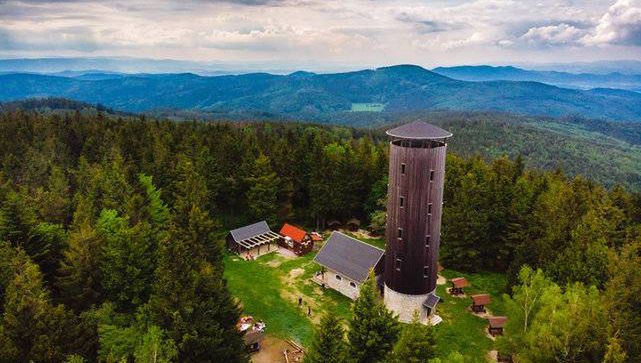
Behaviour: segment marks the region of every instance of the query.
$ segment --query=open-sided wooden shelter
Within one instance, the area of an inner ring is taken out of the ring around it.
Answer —
[[[490,317],[488,318],[489,324],[488,330],[491,335],[494,336],[502,335],[503,333],[503,329],[507,321],[507,317],[503,316],[496,316],[494,317]]]
[[[488,305],[491,301],[490,295],[486,294],[476,294],[478,295],[473,295],[471,296],[472,300],[472,310],[477,313],[481,313],[485,312],[485,305]]]
[[[255,257],[278,250],[278,244],[282,236],[272,231],[264,220],[250,225],[231,230],[226,239],[228,249],[238,254],[248,256]]]
[[[453,295],[460,295],[464,294],[464,288],[469,286],[469,284],[467,280],[463,277],[459,277],[451,279],[452,286],[450,292]]]

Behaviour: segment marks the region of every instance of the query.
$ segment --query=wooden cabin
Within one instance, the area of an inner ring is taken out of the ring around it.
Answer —
[[[278,243],[283,237],[271,230],[265,221],[261,221],[250,225],[231,230],[226,239],[228,249],[233,252],[249,259],[254,258],[267,253],[273,252],[278,250]]]
[[[507,321],[507,317],[503,316],[498,316],[494,317],[490,317],[488,318],[489,324],[488,329],[489,333],[493,336],[498,336],[503,334],[503,330],[504,326]]]
[[[469,284],[467,280],[463,277],[459,277],[451,279],[452,286],[450,292],[453,296],[460,295],[464,294],[464,288],[469,286]]]
[[[314,242],[311,235],[304,230],[298,227],[285,223],[282,227],[279,233],[283,237],[280,241],[280,245],[292,251],[298,255],[303,255],[308,253],[312,250],[314,246]]]
[[[337,220],[330,220],[327,224],[327,226],[330,230],[335,231],[342,227],[342,224]]]
[[[346,224],[346,226],[350,231],[355,232],[359,230],[360,229],[361,221],[355,218],[351,218],[353,219],[348,220]]]
[[[384,264],[383,257],[385,251],[339,232],[334,232],[323,246],[313,260],[323,267],[314,277],[314,281],[325,287],[331,288],[352,299],[356,299],[358,297],[361,284],[367,279],[370,269],[374,269],[376,276],[380,275]]]
[[[490,295],[486,294],[476,294],[478,295],[473,295],[471,296],[472,300],[472,310],[476,313],[481,313],[485,312],[485,305],[488,305],[491,301]]]

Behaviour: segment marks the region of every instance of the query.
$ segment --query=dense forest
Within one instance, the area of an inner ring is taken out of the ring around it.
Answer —
[[[239,303],[230,295],[223,277],[223,238],[228,229],[264,218],[271,223],[287,220],[320,229],[326,220],[357,217],[379,230],[384,223],[387,164],[387,144],[377,131],[300,124],[171,122],[76,112],[56,114],[11,110],[0,115],[0,296],[2,300],[0,327],[0,361],[15,362],[150,361],[150,355],[164,362],[243,362],[248,360],[235,324],[240,314]],[[501,342],[504,351],[526,362],[639,362],[641,351],[641,197],[620,187],[605,188],[582,177],[567,178],[562,171],[547,172],[526,168],[523,158],[499,157],[490,163],[479,157],[461,157],[453,153],[448,156],[441,261],[445,266],[463,271],[491,270],[509,274],[510,323]]]

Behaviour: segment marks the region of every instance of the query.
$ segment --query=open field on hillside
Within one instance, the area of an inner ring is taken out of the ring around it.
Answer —
[[[353,112],[380,112],[384,110],[385,106],[384,104],[380,103],[352,103],[351,110]]]
[[[232,255],[225,256],[225,276],[232,292],[241,302],[245,313],[266,321],[268,334],[281,338],[294,340],[308,348],[313,338],[313,327],[323,313],[328,312],[339,316],[347,322],[350,316],[351,300],[330,289],[325,290],[309,280],[319,268],[313,261],[314,252],[302,257],[286,257],[277,253],[262,256],[254,261],[246,261]],[[437,339],[437,351],[439,357],[446,357],[452,352],[460,352],[471,362],[485,362],[487,353],[493,348],[493,341],[485,336],[486,320],[473,315],[469,312],[470,298],[455,298],[447,294],[446,289],[449,285],[442,285],[438,287],[438,295],[443,298],[437,309],[444,321],[435,328]],[[467,295],[484,292],[492,295],[493,303],[488,307],[495,315],[503,313],[501,299],[506,283],[504,276],[490,273],[470,274],[463,274],[447,269],[442,273],[445,278],[464,276],[470,281],[471,287],[466,290]],[[297,302],[299,296],[303,298],[304,304],[299,309]],[[312,317],[307,316],[307,306],[312,306]],[[371,240],[372,244],[381,246],[382,240]]]

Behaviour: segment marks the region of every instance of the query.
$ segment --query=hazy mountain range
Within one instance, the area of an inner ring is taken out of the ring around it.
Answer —
[[[611,88],[641,91],[641,72],[638,74],[625,74],[617,72],[604,74],[582,73],[573,73],[553,71],[542,71],[528,70],[511,66],[502,66],[498,67],[488,66],[459,66],[455,67],[440,67],[433,69],[434,72],[455,79],[470,81],[487,81],[502,80],[539,82],[567,88],[585,89],[600,88]]]
[[[436,110],[471,111],[496,111],[557,117],[570,115],[624,121],[641,121],[641,93],[623,90],[599,88],[587,90],[567,89],[532,81],[487,81],[475,82],[453,79],[414,65],[402,65],[344,73],[320,74],[305,72],[297,72],[286,75],[259,73],[217,76],[203,76],[192,74],[150,74],[84,73],[75,77],[17,73],[0,75],[0,101],[49,96],[69,98],[131,112],[145,112],[161,109],[190,110],[248,117],[255,115],[323,121],[356,112],[377,113],[395,113]]]

